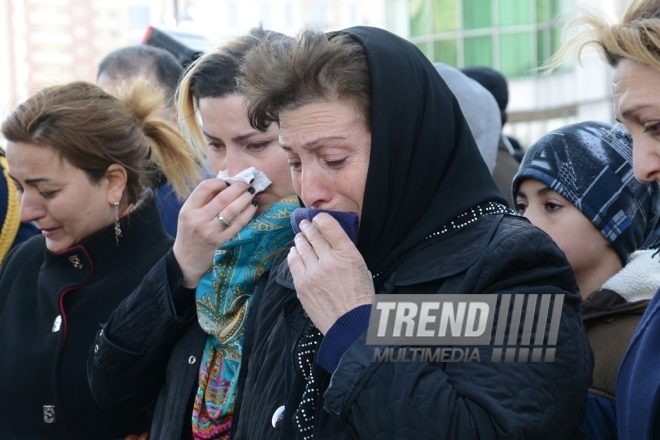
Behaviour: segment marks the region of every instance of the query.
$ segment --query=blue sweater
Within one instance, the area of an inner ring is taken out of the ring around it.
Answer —
[[[624,357],[619,370],[616,389],[617,403],[617,418],[619,438],[623,440],[633,440],[660,439],[660,294],[656,293],[643,316]]]

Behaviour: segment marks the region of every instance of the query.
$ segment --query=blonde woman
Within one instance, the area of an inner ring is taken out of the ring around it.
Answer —
[[[142,408],[157,401],[151,432],[152,437],[168,439],[191,438],[228,438],[231,432],[240,379],[248,364],[244,351],[252,311],[256,309],[275,255],[293,237],[289,215],[299,204],[293,190],[285,153],[279,146],[276,127],[261,131],[252,128],[247,117],[245,99],[236,81],[245,54],[262,40],[286,37],[255,28],[250,34],[227,42],[198,59],[182,80],[179,90],[179,114],[184,123],[184,129],[201,155],[207,156],[216,174],[221,171],[232,177],[250,166],[259,169],[272,183],[262,191],[256,191],[251,183],[237,182],[230,185],[219,179],[205,180],[194,190],[180,212],[177,236],[173,249],[154,267],[141,286],[115,312],[97,338],[99,350],[91,355],[89,364],[90,384],[97,401],[104,406]]]
[[[584,47],[593,46],[600,52],[613,69],[614,116],[630,133],[633,143],[633,165],[636,178],[644,183],[660,181],[660,2],[653,0],[632,0],[618,23],[612,23],[596,15],[584,15],[573,23],[584,27],[565,45],[557,56],[555,65],[575,48],[579,54]],[[616,387],[618,432],[619,438],[632,440],[660,438],[660,374],[657,367],[660,363],[660,298],[657,292],[641,320],[619,369]]]

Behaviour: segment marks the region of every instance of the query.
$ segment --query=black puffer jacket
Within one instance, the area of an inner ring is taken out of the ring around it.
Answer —
[[[316,406],[314,439],[494,439],[582,439],[581,425],[593,363],[580,313],[580,297],[573,272],[563,254],[547,235],[523,219],[506,215],[484,217],[458,231],[427,240],[401,258],[396,270],[378,288],[377,293],[498,294],[565,294],[554,362],[490,362],[491,346],[481,347],[481,362],[430,363],[426,362],[373,362],[374,347],[365,345],[364,337],[357,340],[343,356],[338,367],[331,376],[315,363],[313,371],[321,385],[320,398]],[[297,439],[292,417],[300,401],[305,383],[293,355],[294,346],[310,323],[297,300],[284,252],[275,263],[258,312],[249,365],[242,372],[247,378],[235,421],[233,440],[256,439]],[[281,405],[286,407],[279,429],[273,429],[272,416]]]

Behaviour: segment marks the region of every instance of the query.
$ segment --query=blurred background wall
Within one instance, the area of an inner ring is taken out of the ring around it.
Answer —
[[[356,25],[367,25],[385,28],[412,41],[432,60],[458,67],[483,65],[501,71],[510,82],[509,119],[504,132],[518,138],[524,148],[555,127],[585,119],[612,121],[610,69],[591,52],[586,52],[581,63],[569,63],[549,76],[541,76],[538,70],[560,46],[562,25],[582,8],[601,12],[613,18],[621,14],[627,0],[226,0],[0,0],[0,117],[4,117],[12,107],[43,86],[75,80],[95,81],[97,64],[109,52],[119,47],[140,43],[148,26],[153,25],[175,28],[200,34],[212,41],[243,33],[262,22],[264,26],[293,36],[302,27],[329,30]]]

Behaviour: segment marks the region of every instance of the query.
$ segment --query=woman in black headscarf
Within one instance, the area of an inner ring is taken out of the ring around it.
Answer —
[[[233,438],[331,438],[579,438],[592,362],[580,315],[580,296],[568,261],[548,236],[508,210],[488,171],[454,97],[425,56],[409,42],[381,29],[358,27],[330,34],[303,32],[296,42],[280,42],[258,48],[247,56],[244,89],[250,103],[248,113],[254,126],[263,129],[275,121],[280,127],[280,143],[287,153],[296,192],[306,207],[358,215],[360,223],[356,245],[331,215],[319,214],[311,221],[303,220],[292,248],[275,261],[268,285],[261,299],[252,334],[246,337],[247,372]],[[409,347],[394,347],[393,356],[376,358],[387,348],[366,344],[365,337],[376,294],[462,294],[467,302],[473,294],[487,294],[521,305],[533,304],[538,295],[548,295],[561,313],[554,356],[531,357],[530,335],[503,305],[495,311],[496,323],[506,318],[509,323],[507,346],[497,337],[479,348],[480,362],[449,362],[444,358],[393,362]]]

